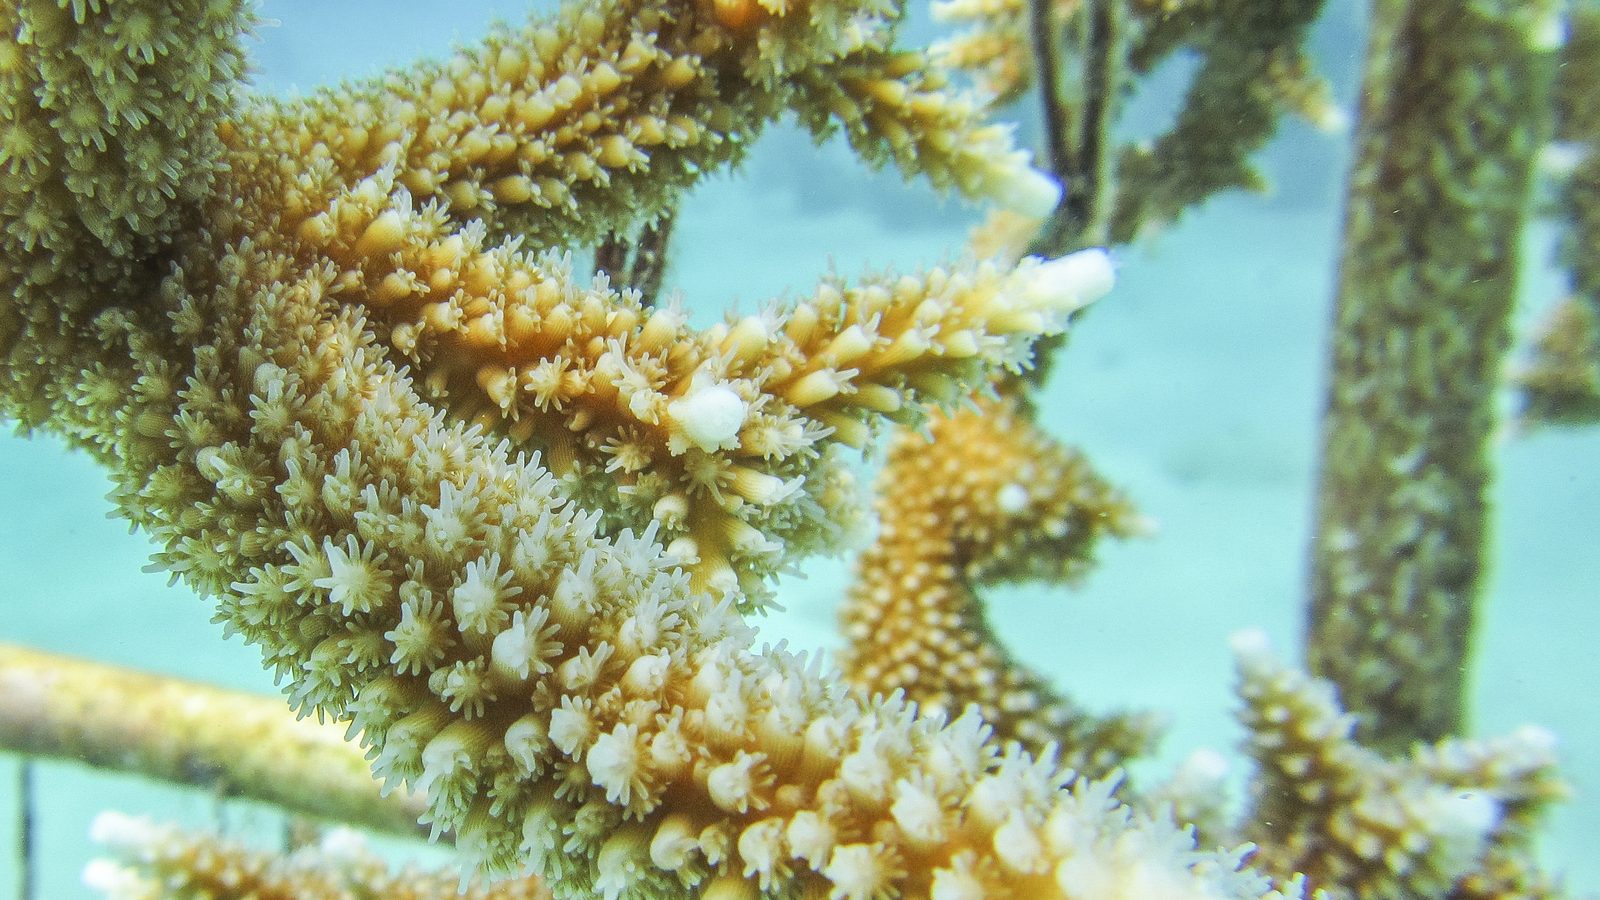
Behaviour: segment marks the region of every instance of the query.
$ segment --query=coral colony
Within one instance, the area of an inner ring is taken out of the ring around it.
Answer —
[[[248,91],[241,40],[255,24],[248,0],[19,0],[0,13],[0,416],[63,437],[105,465],[118,512],[155,541],[155,564],[208,598],[225,630],[257,646],[304,722],[274,702],[0,646],[0,745],[29,754],[73,756],[179,781],[216,771],[232,790],[331,820],[401,831],[416,825],[459,848],[462,872],[391,872],[343,828],[282,855],[112,812],[93,827],[107,854],[84,877],[109,897],[637,897],[1024,898],[1549,896],[1558,889],[1531,861],[1539,813],[1561,792],[1549,735],[1532,729],[1484,742],[1451,737],[1453,718],[1402,740],[1371,684],[1347,713],[1330,683],[1281,664],[1254,632],[1234,642],[1255,784],[1242,816],[1219,808],[1215,760],[1199,756],[1164,783],[1124,784],[1120,766],[1154,737],[1146,715],[1092,715],[1010,657],[984,624],[978,589],[997,580],[1080,576],[1099,538],[1141,530],[1131,504],[1033,420],[1028,377],[1076,313],[1113,287],[1106,250],[1216,191],[1253,182],[1246,158],[1285,110],[1335,118],[1300,49],[1315,1],[943,3],[939,14],[972,28],[933,51],[895,45],[898,8],[878,0],[598,0],[487,37],[451,57],[289,101]],[[662,253],[676,200],[706,174],[736,164],[763,126],[782,114],[945,191],[1003,206],[964,263],[818,284],[806,297],[701,330],[608,260]],[[848,455],[893,428],[875,534],[845,605],[842,675],[785,646],[756,648],[745,618],[769,603],[775,573],[854,534]],[[1170,135],[1118,154],[1106,135],[1121,88],[1178,47],[1197,47],[1207,60]],[[1491,0],[1451,14],[1449,38],[1531,70],[1550,57],[1550,12]],[[1083,68],[1041,173],[961,76],[995,101],[1020,95],[1073,60]],[[1527,152],[1513,121],[1472,148],[1490,175],[1518,172]],[[1363,558],[1359,514],[1333,510],[1346,537],[1326,577],[1348,583]],[[1413,26],[1411,5],[1390,0],[1375,15],[1376,46]],[[1365,626],[1319,592],[1318,608],[1348,633],[1399,635],[1405,621]],[[1434,647],[1425,634],[1362,645],[1364,664]],[[1382,256],[1390,225],[1352,222],[1354,251]],[[1043,27],[1083,36],[1071,61],[1029,39]],[[597,274],[575,272],[566,250],[597,245]],[[1357,743],[1370,718],[1391,744]],[[1376,148],[1358,172],[1387,172]]]

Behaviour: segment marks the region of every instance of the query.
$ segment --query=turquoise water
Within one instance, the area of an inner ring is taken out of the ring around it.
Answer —
[[[1024,587],[991,593],[991,615],[1018,655],[1094,707],[1133,706],[1162,711],[1172,723],[1159,755],[1142,765],[1153,777],[1201,745],[1231,751],[1241,737],[1233,723],[1228,635],[1245,627],[1263,627],[1285,657],[1297,652],[1323,346],[1336,243],[1344,142],[1291,121],[1262,159],[1277,188],[1270,196],[1224,195],[1138,247],[1120,253],[1120,284],[1082,323],[1043,400],[1058,434],[1085,449],[1160,525],[1156,535],[1104,550],[1102,567],[1078,591]],[[1600,522],[1600,429],[1505,438],[1496,448],[1495,548],[1479,633],[1472,723],[1477,734],[1501,733],[1528,721],[1557,733],[1574,795],[1554,816],[1545,855],[1579,893],[1600,893],[1600,868],[1585,837],[1600,834],[1600,706],[1592,696],[1600,671],[1591,643],[1600,630],[1600,556],[1593,552]],[[161,576],[141,573],[149,544],[106,515],[106,481],[93,465],[46,438],[26,440],[0,438],[0,638],[270,694],[253,649],[222,639],[206,604]],[[804,135],[782,126],[766,135],[741,173],[712,180],[683,207],[669,279],[705,323],[733,305],[748,310],[776,294],[805,292],[823,272],[927,264],[956,254],[976,213],[862,168],[841,145],[814,149]],[[359,75],[473,38],[493,15],[521,17],[523,3],[403,4],[363,5],[268,1],[261,11],[282,23],[262,28],[255,50],[260,88],[279,92]],[[38,766],[40,897],[80,897],[78,873],[94,852],[84,837],[91,815],[105,807],[270,836],[277,823],[271,811],[141,782],[53,763]],[[762,623],[763,638],[821,647],[838,646],[832,613],[848,577],[848,560],[820,560],[779,590],[787,610]],[[1323,64],[1350,98],[1360,39],[1355,7],[1332,0],[1317,37]],[[1523,326],[1561,292],[1546,228],[1531,231],[1518,319]],[[14,761],[0,759],[0,894],[8,893],[17,869],[11,856]],[[1180,60],[1136,103],[1135,114],[1158,118],[1187,73]]]

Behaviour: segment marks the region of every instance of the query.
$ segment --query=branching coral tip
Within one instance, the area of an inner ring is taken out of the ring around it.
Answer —
[[[1060,201],[1062,190],[1059,180],[1050,174],[1033,167],[1031,155],[1024,151],[1016,151],[1010,158],[1011,165],[1002,166],[990,185],[989,193],[1000,206],[1031,217],[1041,219],[1051,214]]]
[[[1019,270],[1018,276],[1028,278],[1018,294],[1023,300],[1039,308],[1063,312],[1073,312],[1106,295],[1115,284],[1114,266],[1109,253],[1104,248],[1088,248],[1056,259],[1043,261],[1030,269]]]

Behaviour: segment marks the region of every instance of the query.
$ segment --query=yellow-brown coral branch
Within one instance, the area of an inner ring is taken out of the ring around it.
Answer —
[[[233,107],[233,90],[245,67],[238,39],[253,21],[243,0],[70,4],[46,0],[25,0],[0,6],[0,413],[31,427],[50,419],[59,376],[82,368],[81,349],[91,317],[113,297],[137,294],[152,287],[150,259],[159,255],[211,194],[222,149],[214,131]]]
[[[1009,128],[985,121],[983,104],[976,98],[950,94],[948,71],[923,53],[908,51],[891,52],[875,46],[849,55],[838,61],[797,73],[795,102],[801,122],[821,138],[840,127],[859,156],[876,165],[892,161],[904,171],[925,174],[937,189],[954,189],[966,197],[990,197],[1002,204],[1039,217],[1049,213],[1060,196],[1060,185],[1030,168],[1031,154],[1012,148]]]
[[[1260,632],[1245,632],[1234,639],[1243,707],[1240,716],[1251,732],[1247,749],[1259,764],[1245,836],[1258,843],[1257,865],[1283,878],[1301,872],[1313,890],[1334,900],[1370,897],[1445,897],[1462,900],[1514,897],[1540,898],[1560,896],[1560,889],[1536,866],[1531,849],[1532,825],[1567,790],[1555,771],[1554,737],[1540,728],[1525,727],[1506,737],[1482,741],[1450,739],[1415,747],[1409,755],[1387,756],[1356,741],[1356,718],[1340,707],[1333,684],[1277,663]]]
[[[83,874],[86,885],[113,900],[350,900],[355,897],[404,900],[548,900],[550,892],[533,876],[511,878],[497,883],[409,866],[396,870],[367,848],[360,836],[344,828],[332,830],[317,842],[283,854],[255,850],[213,834],[188,831],[117,813],[102,813],[91,827],[91,836],[117,857],[94,859]]]
[[[733,37],[685,7],[669,11],[649,4],[621,0],[568,9],[558,20],[498,31],[448,61],[291,101],[257,101],[242,119],[223,131],[242,166],[271,170],[287,161],[317,160],[259,202],[282,215],[288,227],[321,209],[332,196],[387,166],[418,203],[444,203],[458,224],[480,218],[501,234],[516,233],[540,246],[581,244],[660,208],[701,173],[736,158],[757,127],[778,110],[771,86],[728,70]]]
[[[808,300],[695,333],[675,306],[647,309],[632,294],[619,294],[602,280],[579,286],[564,260],[485,244],[481,230],[454,231],[436,209],[413,210],[387,177],[374,176],[298,226],[296,253],[324,255],[338,267],[331,291],[343,301],[362,305],[389,345],[417,366],[422,385],[460,420],[474,421],[539,450],[557,474],[573,473],[595,505],[622,512],[614,520],[641,530],[653,522],[695,571],[698,582],[760,595],[763,577],[800,552],[824,545],[840,510],[819,504],[836,478],[830,444],[863,445],[876,418],[914,419],[924,404],[961,396],[990,368],[1019,365],[1026,336],[1057,332],[1070,312],[1104,288],[1059,274],[1098,257],[1042,264],[1030,259],[1013,270],[982,262],[932,269],[918,276],[883,276],[852,285],[829,281]]]
[[[1148,746],[1154,726],[1146,716],[1124,715],[1100,718],[1087,714],[1010,656],[987,625],[975,588],[981,584],[1026,578],[1071,582],[1085,574],[1099,537],[1133,535],[1142,524],[1130,504],[1089,469],[1087,461],[1041,432],[1010,398],[979,400],[976,406],[933,418],[925,435],[904,432],[897,438],[880,479],[879,536],[862,557],[857,577],[841,614],[849,646],[841,661],[848,681],[868,692],[902,691],[927,711],[955,714],[972,704],[1001,740],[1018,740],[1037,753],[1057,743],[1063,762],[1089,777],[1102,777]]]

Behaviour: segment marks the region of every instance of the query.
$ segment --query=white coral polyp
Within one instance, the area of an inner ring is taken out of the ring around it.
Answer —
[[[608,802],[627,806],[636,794],[644,790],[641,750],[636,726],[620,723],[613,731],[600,735],[588,751],[586,764],[595,784],[605,790]]]
[[[1005,824],[994,833],[993,846],[996,856],[1005,867],[1019,874],[1028,875],[1039,874],[1046,870],[1049,862],[1043,845],[1035,831],[1029,826],[1020,812],[1014,811]]]
[[[667,416],[677,426],[676,437],[706,452],[736,448],[738,435],[748,415],[748,405],[728,384],[695,377],[687,393],[667,404]]]
[[[937,796],[921,784],[908,780],[903,780],[895,784],[895,799],[890,808],[890,814],[909,840],[918,845],[931,846],[946,838],[944,812]]]
[[[835,849],[829,862],[822,870],[822,874],[833,883],[832,897],[848,900],[868,900],[889,894],[889,886],[905,873],[896,864],[894,856],[881,844],[856,843],[842,846]]]
[[[1012,482],[1001,487],[997,493],[996,502],[1001,511],[1012,515],[1025,511],[1031,498],[1025,485]]]

